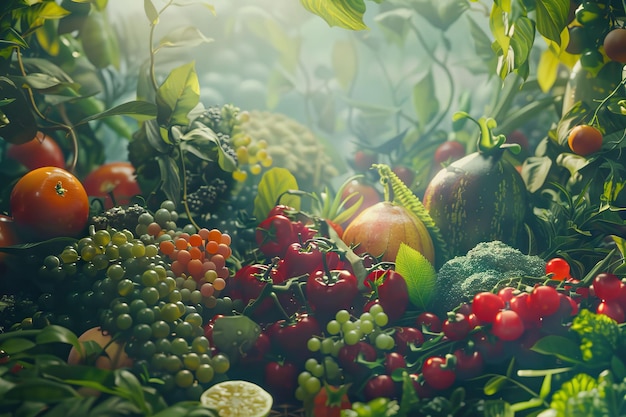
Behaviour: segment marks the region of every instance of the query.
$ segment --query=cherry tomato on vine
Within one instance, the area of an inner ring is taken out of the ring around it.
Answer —
[[[442,330],[445,336],[450,340],[455,341],[464,339],[468,335],[471,330],[471,325],[466,315],[460,313],[456,313],[445,320],[442,326]]]
[[[360,354],[365,361],[375,361],[377,354],[375,347],[364,341],[360,341],[353,345],[345,345],[340,348],[337,357],[339,365],[343,368],[345,372],[356,375],[368,371],[368,369],[365,364],[357,362]]]
[[[622,283],[620,279],[614,274],[610,273],[600,273],[595,276],[592,283],[592,287],[596,296],[601,300],[606,301],[617,299],[619,297]]]
[[[603,134],[596,127],[589,125],[576,125],[570,132],[568,136],[568,144],[572,152],[582,156],[586,156],[595,153],[601,149],[603,141]]]
[[[444,390],[451,387],[454,383],[456,379],[456,374],[453,368],[449,366],[447,358],[439,356],[432,356],[427,358],[422,367],[422,374],[427,384],[438,390]]]
[[[498,312],[492,325],[491,332],[500,339],[506,341],[518,340],[523,334],[525,329],[523,321],[519,314],[513,310],[503,310]]]
[[[404,277],[396,271],[391,269],[376,269],[368,274],[364,281],[364,285],[368,288],[372,289],[380,304],[389,317],[389,321],[393,322],[401,318],[404,314],[409,304],[408,288]]]
[[[608,58],[614,61],[622,63],[626,63],[626,28],[617,28],[610,31],[605,37],[603,43],[604,50]]]
[[[417,316],[416,321],[416,325],[420,330],[425,328],[427,330],[433,333],[437,333],[441,332],[442,328],[442,322],[440,318],[436,314],[429,312],[422,312]]]
[[[389,398],[398,398],[398,390],[397,385],[390,375],[382,375],[377,375],[371,378],[367,381],[363,390],[364,395],[367,401],[370,401],[376,398],[382,397]]]
[[[264,374],[264,381],[269,391],[275,398],[279,398],[284,401],[293,401],[293,394],[297,386],[297,379],[299,371],[297,367],[291,362],[285,361],[270,361],[265,365]]]
[[[544,317],[552,315],[558,311],[560,304],[560,299],[558,291],[553,287],[546,285],[540,285],[533,288],[533,289],[528,297],[528,305],[530,309],[535,311],[539,316]]]
[[[506,307],[503,299],[496,294],[489,292],[480,292],[474,296],[472,303],[472,311],[480,321],[487,323],[492,323],[495,319],[497,313]]]
[[[551,279],[562,281],[570,277],[570,265],[566,260],[562,258],[557,257],[551,259],[546,263],[545,270],[546,274],[551,274]]]
[[[83,186],[77,178],[66,170],[56,167],[43,167],[29,172],[19,179],[11,192],[10,201],[11,214],[19,230],[23,231],[30,238],[41,240],[62,236],[74,237],[84,231],[89,217],[89,204],[87,194]]]
[[[65,168],[65,157],[62,150],[55,140],[50,136],[42,132],[38,132],[35,138],[28,142],[19,145],[11,144],[7,147],[6,156],[15,160],[25,166],[28,170],[32,170],[47,166]]]
[[[134,166],[127,162],[111,162],[98,167],[87,175],[83,180],[83,184],[89,196],[103,198],[105,210],[116,205],[128,205],[133,197],[141,194],[141,190],[136,179]]]
[[[614,300],[606,300],[599,303],[596,309],[596,313],[605,315],[613,319],[618,323],[623,323],[626,319],[626,314],[623,309],[620,305],[618,301]]]
[[[384,364],[385,372],[390,375],[397,369],[402,369],[406,368],[407,363],[405,357],[401,353],[397,352],[389,352],[385,354]]]
[[[378,159],[378,155],[373,151],[361,150],[357,150],[354,155],[353,163],[355,170],[360,171],[365,171],[369,170],[372,166],[372,164],[376,163]]]
[[[453,352],[456,358],[456,365],[455,370],[457,379],[461,380],[465,380],[479,376],[484,371],[484,362],[482,353],[477,350],[471,350],[460,348]]]

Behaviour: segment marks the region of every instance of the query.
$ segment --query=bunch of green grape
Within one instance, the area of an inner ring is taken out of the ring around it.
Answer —
[[[344,346],[351,346],[361,342],[364,342],[372,346],[372,351],[381,352],[391,351],[395,346],[395,341],[393,337],[386,329],[389,320],[388,316],[380,305],[373,305],[368,312],[364,312],[357,318],[353,317],[347,310],[340,310],[335,314],[335,318],[326,323],[326,337],[312,337],[307,344],[307,348],[316,356],[305,360],[304,370],[298,375],[295,396],[299,401],[308,401],[317,394],[325,382],[332,385],[341,385],[353,381],[354,375],[350,375],[341,367],[340,362],[341,351]]]
[[[230,236],[218,230],[197,230],[189,224],[179,229],[176,224],[178,218],[173,201],[164,201],[154,213],[146,212],[139,215],[134,231],[108,228],[91,231],[90,235],[63,249],[60,254],[46,256],[40,269],[40,279],[52,284],[48,290],[40,296],[40,308],[45,308],[48,322],[63,325],[79,334],[92,327],[99,326],[125,344],[125,351],[132,360],[134,371],[162,381],[154,386],[165,395],[176,395],[180,398],[197,400],[201,392],[217,378],[223,378],[230,367],[230,360],[226,355],[212,352],[209,340],[204,336],[205,310],[216,307],[222,289],[231,275],[225,261],[230,255]]]

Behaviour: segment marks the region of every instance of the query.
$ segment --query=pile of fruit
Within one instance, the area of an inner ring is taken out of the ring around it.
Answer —
[[[39,51],[11,49],[20,65],[3,62],[22,75],[0,76],[0,90],[8,96],[0,103],[3,175],[0,209],[0,416],[265,416],[269,415],[328,416],[618,416],[626,414],[626,295],[623,157],[622,80],[604,94],[604,101],[577,102],[532,153],[498,131],[495,119],[456,112],[453,122],[473,121],[478,137],[469,144],[447,139],[419,160],[385,159],[372,149],[356,151],[347,164],[357,175],[341,179],[332,155],[311,130],[285,115],[224,104],[205,108],[199,100],[198,78],[190,64],[181,65],[162,77],[154,77],[156,52],[179,39],[174,35],[153,48],[138,100],[105,110],[93,96],[77,97],[70,79],[36,78],[47,43],[39,32]],[[582,70],[596,74],[625,60],[615,44],[622,35],[617,5],[583,1],[564,30],[570,34],[569,54],[581,54]],[[106,120],[111,129],[120,115],[137,117],[136,128],[126,134],[129,158],[118,162],[98,163],[93,122]],[[69,63],[85,58],[96,68],[116,66],[115,54],[87,55],[87,26],[59,28]],[[78,17],[107,29],[101,4],[62,2]],[[65,17],[63,7],[46,0],[47,9],[35,9],[44,20]],[[20,30],[41,21],[16,6]],[[171,3],[159,11],[147,0],[145,12],[154,26]],[[50,95],[62,91],[74,98],[59,105]],[[430,162],[421,173],[410,164]],[[115,44],[102,40],[110,53]]]

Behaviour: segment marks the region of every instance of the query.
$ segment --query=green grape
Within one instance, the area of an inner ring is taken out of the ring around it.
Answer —
[[[128,241],[126,234],[122,232],[119,231],[112,234],[111,241],[114,245],[120,246],[124,244]]]
[[[79,255],[75,248],[71,247],[65,247],[60,256],[60,258],[63,262],[64,263],[73,263],[78,261],[79,259]]]
[[[145,270],[141,276],[141,282],[144,286],[149,287],[153,287],[160,281],[159,274],[154,270]]]
[[[193,383],[194,379],[194,374],[189,370],[185,369],[181,369],[176,373],[175,378],[175,384],[182,388],[190,387]]]
[[[333,350],[334,342],[331,338],[326,338],[321,340],[320,345],[320,352],[325,355],[331,354]]]
[[[108,277],[114,281],[119,281],[123,278],[125,273],[125,269],[119,264],[111,264],[107,269],[106,275]]]
[[[173,201],[169,200],[165,200],[161,202],[160,207],[161,208],[166,210],[170,212],[176,210],[176,205]]]
[[[311,378],[313,377],[311,373],[307,371],[301,371],[297,378],[297,382],[299,386],[304,386],[306,382],[307,381]]]
[[[168,290],[171,291],[168,295],[168,301],[174,303],[181,302],[182,300],[182,295],[178,289],[173,289],[175,290]]]
[[[357,326],[355,322],[348,321],[348,322],[343,323],[341,326],[341,331],[344,333],[346,333],[357,329]]]
[[[375,327],[373,321],[369,320],[361,320],[359,328],[363,334],[369,334],[373,331]]]
[[[157,272],[158,275],[160,280],[164,280],[167,276],[167,269],[163,266],[165,265],[154,265],[153,269]]]
[[[158,249],[156,245],[152,244],[149,244],[145,245],[145,256],[151,258],[153,258],[157,256],[158,254]]]
[[[156,370],[160,370],[165,368],[165,363],[167,360],[167,355],[161,352],[156,352],[156,343],[155,346],[155,353],[151,356],[150,360],[150,364],[152,368]]]
[[[358,330],[351,330],[346,333],[345,332],[343,338],[346,345],[354,345],[358,343],[361,339],[362,335]]]
[[[203,323],[203,320],[201,315],[196,312],[191,312],[193,313],[188,313],[184,320],[189,323],[193,326],[196,327],[201,327]]]
[[[382,311],[377,313],[374,316],[374,321],[376,325],[382,327],[387,325],[389,320],[388,315]]]
[[[122,314],[129,314],[130,312],[130,308],[129,304],[125,302],[118,301],[113,303],[111,306],[111,309],[114,315],[118,316]]]
[[[295,391],[294,395],[297,400],[300,401],[304,401],[311,396],[307,394],[302,386],[298,386]]]
[[[119,257],[122,259],[129,259],[133,257],[132,252],[133,244],[128,242],[124,242],[126,243],[121,244],[118,246],[119,250]]]
[[[140,345],[139,350],[141,352],[141,356],[145,358],[150,359],[156,354],[156,347],[155,343],[151,340],[146,340]]]
[[[126,330],[130,328],[133,324],[133,320],[131,315],[126,313],[118,315],[115,319],[115,323],[116,327],[120,330]]]
[[[104,246],[108,245],[111,241],[111,237],[110,233],[106,230],[102,229],[103,230],[98,230],[94,233],[93,238],[93,240],[97,245]]]
[[[171,213],[168,209],[160,208],[155,212],[154,217],[154,221],[164,228],[166,227],[166,223],[170,221],[171,219]]]
[[[344,346],[344,341],[342,340],[338,340],[333,343],[333,348],[331,352],[331,355],[337,357],[340,349]]]
[[[189,352],[190,348],[186,340],[182,337],[178,337],[171,341],[171,353],[181,356]]]
[[[228,357],[223,354],[219,353],[212,357],[211,363],[216,373],[220,374],[224,374],[229,370],[230,366],[230,361]]]
[[[364,312],[360,315],[359,319],[362,321],[373,321],[373,317],[372,313],[368,312]]]
[[[114,244],[109,244],[105,249],[105,254],[109,260],[113,261],[114,260],[118,259],[120,256],[119,252],[119,248],[118,246]]]
[[[168,355],[164,365],[164,369],[170,373],[173,373],[178,371],[182,369],[183,365],[181,358],[178,356],[173,354],[169,354],[171,355]]]
[[[80,255],[83,261],[91,261],[98,253],[98,251],[96,247],[91,245],[87,245],[82,247],[80,251]]]
[[[185,354],[183,357],[183,363],[186,368],[190,370],[196,370],[200,365],[200,358],[198,354],[194,352],[190,352],[192,353]]]
[[[136,321],[139,323],[150,325],[155,322],[155,315],[154,310],[148,307],[147,307],[138,311],[135,316]]]
[[[336,320],[331,320],[327,323],[326,328],[327,332],[331,335],[338,335],[341,330],[341,324]]]
[[[152,329],[149,324],[141,323],[137,324],[133,328],[133,337],[137,340],[141,342],[144,342],[152,337]]]
[[[319,338],[315,337],[311,337],[307,342],[307,346],[308,350],[312,352],[316,352],[320,350],[321,348],[322,343]]]
[[[350,319],[350,314],[347,310],[343,309],[338,311],[337,312],[335,315],[335,319],[341,324],[343,324],[349,321]]]
[[[200,354],[205,354],[209,351],[210,345],[209,340],[203,335],[194,338],[191,344],[191,348],[193,352]]]
[[[145,308],[147,308],[147,303],[143,300],[140,298],[136,298],[131,301],[129,305],[131,314],[134,316],[141,310]]]
[[[170,327],[168,323],[162,320],[157,320],[152,323],[151,326],[153,337],[159,339],[165,338],[170,335]]]
[[[382,313],[383,311],[383,307],[379,304],[375,304],[370,307],[369,312],[372,316],[374,316],[379,313]]]
[[[117,289],[119,295],[125,297],[123,296],[127,296],[133,291],[134,287],[134,282],[128,279],[123,279],[118,282]]]
[[[311,359],[306,361],[305,365],[305,369],[307,369],[314,377],[318,378],[322,378],[324,375],[324,369],[323,365],[317,362],[317,360],[311,358]],[[308,368],[307,366],[308,363]]]
[[[157,347],[157,352],[167,353],[167,354],[171,353],[171,342],[170,340],[166,338],[162,338],[155,341],[156,349]]]
[[[194,330],[194,326],[190,323],[185,321],[184,321],[177,323],[177,324],[174,331],[179,337],[184,338],[188,338],[192,335]]]
[[[375,341],[374,343],[376,348],[380,350],[388,350],[393,349],[393,348],[395,344],[393,337],[385,333],[381,333],[376,336]]]
[[[141,289],[141,291],[140,295],[141,299],[145,301],[147,305],[155,305],[159,299],[160,295],[158,290],[154,287],[146,287]]]
[[[84,237],[80,239],[77,244],[77,251],[80,253],[84,247],[90,246],[94,246],[96,244],[95,243],[91,237]]]
[[[78,269],[76,261],[71,263],[64,263],[62,266],[63,271],[69,276],[72,276],[77,274],[78,273]]]
[[[200,383],[204,384],[209,382],[213,379],[215,372],[211,365],[207,363],[201,363],[195,371],[196,378]]]
[[[316,394],[320,391],[321,387],[321,383],[320,379],[314,376],[309,377],[302,386],[307,393],[312,395]]]
[[[136,242],[132,244],[131,253],[133,257],[137,258],[145,256],[146,251],[145,247],[143,243],[139,241],[136,241]]]
[[[196,230],[195,226],[194,226],[190,224],[187,224],[183,226],[182,231],[184,233],[186,233],[190,235],[196,233],[197,230]]]
[[[141,213],[138,218],[138,223],[146,226],[150,224],[154,221],[154,217],[150,213],[146,212]]]

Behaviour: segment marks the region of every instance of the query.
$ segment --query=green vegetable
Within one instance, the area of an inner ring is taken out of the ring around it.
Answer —
[[[434,299],[432,304],[439,314],[444,314],[453,309],[463,302],[470,300],[477,292],[493,290],[495,286],[506,283],[508,279],[519,278],[526,276],[536,277],[544,275],[545,267],[545,261],[540,257],[528,255],[500,241],[480,242],[465,255],[453,258],[445,263],[438,271]]]
[[[610,360],[620,343],[620,329],[616,321],[603,314],[597,314],[583,308],[572,322],[571,330],[575,332],[580,336],[581,342],[580,347],[582,355],[584,361],[597,363],[610,361]]]

